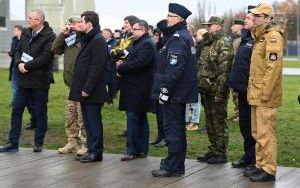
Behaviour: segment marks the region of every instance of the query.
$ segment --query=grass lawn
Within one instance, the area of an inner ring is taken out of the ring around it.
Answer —
[[[283,106],[279,108],[278,113],[277,129],[278,147],[278,161],[279,165],[300,167],[300,106],[297,101],[297,97],[300,93],[300,76],[285,76],[283,79]],[[49,125],[45,143],[45,148],[50,149],[56,149],[62,146],[66,143],[66,138],[64,130],[64,100],[66,93],[66,89],[63,83],[62,73],[55,73],[55,84],[51,86],[48,107],[48,119]],[[125,143],[125,138],[116,137],[118,133],[125,129],[126,124],[124,112],[118,111],[118,100],[115,100],[115,105],[111,108],[105,105],[102,111],[104,127],[104,136],[105,152],[110,153],[124,153]],[[4,144],[7,139],[8,132],[10,128],[10,120],[11,110],[10,103],[11,97],[10,82],[7,81],[8,73],[7,69],[0,69],[0,145]],[[205,153],[208,143],[207,135],[196,132],[187,132],[188,147],[187,158],[194,159],[199,155]],[[232,161],[240,158],[243,153],[242,144],[242,138],[240,134],[238,124],[233,122],[229,122],[229,129],[230,133],[229,142],[229,160]],[[24,125],[22,129],[21,144],[22,147],[31,147],[33,132],[24,130]],[[159,149],[149,146],[149,155],[154,156],[167,156],[166,148]],[[156,123],[154,114],[149,114],[149,119],[151,126],[150,141],[156,137]],[[23,125],[29,122],[27,110],[24,114]],[[233,104],[230,99],[228,110],[229,117],[233,111],[232,108]],[[204,126],[204,113],[202,108],[201,113],[201,121],[200,125]]]
[[[284,63],[284,67],[287,68],[300,68],[300,62],[298,61],[285,61]]]

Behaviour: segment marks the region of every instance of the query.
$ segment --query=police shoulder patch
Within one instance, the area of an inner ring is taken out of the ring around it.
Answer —
[[[278,57],[278,53],[274,52],[271,52],[269,55],[269,60],[273,61],[277,61]]]
[[[178,58],[179,54],[170,53],[169,56],[169,63],[172,65],[176,65],[178,61]]]

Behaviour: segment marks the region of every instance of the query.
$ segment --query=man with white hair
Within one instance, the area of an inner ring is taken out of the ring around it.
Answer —
[[[11,129],[9,135],[9,141],[5,146],[0,148],[0,152],[17,152],[19,147],[19,140],[21,132],[22,118],[25,106],[27,105],[28,101],[33,100],[34,113],[37,120],[37,126],[35,130],[35,133],[33,149],[34,152],[41,152],[47,128],[47,106],[50,83],[50,77],[53,59],[53,54],[51,51],[51,43],[55,40],[55,35],[52,29],[46,21],[42,10],[32,10],[29,14],[27,20],[29,27],[24,29],[20,38],[20,45],[16,52],[15,59],[16,57],[16,63],[19,70],[19,88],[12,108],[11,125]]]

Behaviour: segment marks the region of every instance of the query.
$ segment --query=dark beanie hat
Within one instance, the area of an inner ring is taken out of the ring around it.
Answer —
[[[186,19],[193,13],[191,12],[185,7],[179,4],[175,3],[170,3],[169,6],[169,12],[173,13],[177,15],[178,15],[184,19]]]
[[[124,21],[126,20],[131,24],[129,25],[133,26],[133,24],[137,22],[139,20],[141,20],[139,18],[133,15],[128,15],[130,16],[126,16],[124,19]]]
[[[250,5],[248,5],[248,9],[247,13],[250,13],[250,10],[254,8],[256,8],[256,6]]]

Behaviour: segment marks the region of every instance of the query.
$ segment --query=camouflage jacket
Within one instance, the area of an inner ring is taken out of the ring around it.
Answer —
[[[212,34],[208,37],[206,33],[205,39],[205,43],[204,48],[198,61],[198,80],[199,88],[200,92],[209,95],[222,98],[227,97],[228,91],[227,83],[229,76],[232,64],[234,54],[233,47],[226,37],[224,37],[223,31],[219,31]]]

